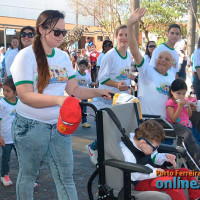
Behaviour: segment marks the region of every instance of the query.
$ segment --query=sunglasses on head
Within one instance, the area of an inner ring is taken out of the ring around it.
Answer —
[[[106,44],[108,45],[104,45],[104,47],[111,47],[112,49],[113,45],[111,44]]]
[[[21,34],[22,39],[23,37],[24,39],[27,35],[28,38],[32,38],[36,35],[32,32],[27,32],[29,33],[23,32]]]
[[[150,45],[147,47],[151,48],[155,48],[157,46],[155,45]]]
[[[152,147],[153,151],[157,150],[159,147],[159,146],[156,147],[151,144],[148,140],[143,137],[141,137],[137,139],[139,140],[143,139],[148,145]]]
[[[58,30],[53,30],[54,34],[55,37],[59,37],[62,33],[63,37],[65,37],[67,33],[67,30],[62,30],[64,31]]]

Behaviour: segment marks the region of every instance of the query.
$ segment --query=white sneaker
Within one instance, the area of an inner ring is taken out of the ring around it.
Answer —
[[[5,177],[1,177],[1,182],[2,182],[4,186],[11,186],[12,185],[12,181],[10,179],[8,175],[3,176]]]
[[[89,145],[86,145],[85,147],[90,157],[92,163],[95,165],[97,164],[97,161],[98,155],[97,151],[92,150]]]

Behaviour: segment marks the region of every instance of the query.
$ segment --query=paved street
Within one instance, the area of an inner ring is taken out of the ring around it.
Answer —
[[[87,129],[80,126],[77,130],[72,136],[73,145],[74,159],[74,178],[78,193],[79,200],[88,200],[87,189],[87,182],[90,176],[96,168],[90,161],[88,154],[86,153],[85,146],[93,141],[96,137],[96,130],[94,118],[90,116],[87,121],[92,124],[92,127]],[[55,186],[51,176],[51,174],[47,163],[43,162],[41,165],[40,172],[37,182],[39,186],[35,189],[34,196],[34,200],[58,200],[57,196]],[[13,150],[12,155],[12,159],[10,165],[10,177],[14,184],[10,187],[5,187],[0,183],[0,200],[16,200],[15,189],[15,185],[17,177],[18,169],[18,165],[16,157]],[[94,187],[94,191],[97,192],[97,182],[95,182]],[[1,149],[0,154],[1,156]]]

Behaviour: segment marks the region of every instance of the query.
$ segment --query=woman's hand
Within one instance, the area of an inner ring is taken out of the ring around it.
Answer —
[[[143,16],[144,16],[146,11],[145,12],[145,8],[139,8],[135,10],[133,14],[129,17],[128,22],[129,25],[133,25],[139,21],[140,21]]]
[[[118,89],[121,91],[125,91],[129,89],[129,88],[124,81],[120,82],[118,84]]]
[[[111,97],[110,93],[114,93],[110,90],[100,89],[96,89],[97,96],[102,97],[105,99],[110,100],[112,99],[112,95]]]
[[[168,162],[170,162],[175,168],[176,166],[176,160],[175,162],[176,156],[172,154],[166,154],[166,158]]]
[[[180,108],[184,107],[185,103],[186,105],[185,99],[178,99],[177,102],[178,102],[178,106],[182,107]]]

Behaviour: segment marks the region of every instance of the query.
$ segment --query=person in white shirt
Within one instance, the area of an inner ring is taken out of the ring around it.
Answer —
[[[155,67],[156,63],[156,59],[157,59],[160,52],[165,51],[166,51],[170,52],[173,56],[173,62],[171,68],[168,70],[171,71],[176,75],[179,70],[179,56],[177,52],[174,47],[175,45],[181,37],[181,29],[179,25],[177,24],[173,24],[168,28],[167,37],[167,42],[160,45],[154,50],[150,61],[150,65],[154,67]]]
[[[36,35],[34,39],[33,45],[27,47],[21,50],[16,57],[11,67],[11,71],[19,99],[16,111],[17,113],[12,126],[13,134],[13,138],[17,151],[19,163],[19,171],[16,188],[17,199],[33,199],[33,192],[35,179],[39,173],[40,164],[44,157],[48,160],[49,164],[55,183],[59,200],[63,199],[68,200],[76,200],[78,199],[73,177],[73,158],[71,136],[61,134],[57,129],[57,125],[60,107],[67,97],[64,94],[64,89],[69,94],[81,99],[85,99],[92,98],[96,96],[106,96],[103,98],[112,99],[108,90],[93,89],[81,87],[77,83],[70,59],[66,52],[62,51],[56,47],[60,46],[63,39],[67,32],[65,29],[64,14],[56,10],[45,10],[39,16],[36,22]]]
[[[127,34],[127,26],[125,25],[120,25],[116,30],[115,35],[117,43],[117,46],[107,52],[103,59],[101,63],[101,66],[98,74],[99,88],[104,89],[108,89],[112,91],[114,93],[124,92],[129,93],[129,87],[131,83],[131,79],[133,79],[134,81],[135,76],[131,73],[130,72],[132,57],[131,59],[131,54],[127,51],[128,47]],[[103,103],[107,106],[111,105],[113,101],[108,101],[102,99]]]
[[[18,51],[19,41],[17,37],[13,37],[11,41],[11,49],[8,50],[8,52],[6,52],[5,57],[5,77],[11,77],[10,68],[13,61],[19,50]]]
[[[82,60],[78,63],[78,67],[79,71],[78,69],[75,74],[76,76],[77,81],[80,87],[85,87],[89,88],[92,85],[96,85],[99,83],[93,82],[92,81],[90,75],[86,72],[87,66],[88,68],[88,63],[87,61],[83,59],[84,60]],[[87,118],[86,116],[82,116],[82,127],[89,128],[92,126],[88,123],[87,122]],[[87,113],[87,108],[85,105],[83,108],[83,112],[86,113]],[[87,100],[81,100],[86,103],[89,101]]]
[[[16,113],[16,107],[18,99],[17,100],[16,93],[16,88],[12,79],[13,78],[8,78],[4,81],[3,86],[3,93],[4,97],[0,100],[0,146],[2,146],[2,150],[1,169],[1,182],[2,182],[4,186],[10,186],[12,185],[12,181],[10,180],[9,173],[9,163],[12,149],[14,149],[14,150],[16,154],[16,151],[12,137],[11,129],[12,123]]]

